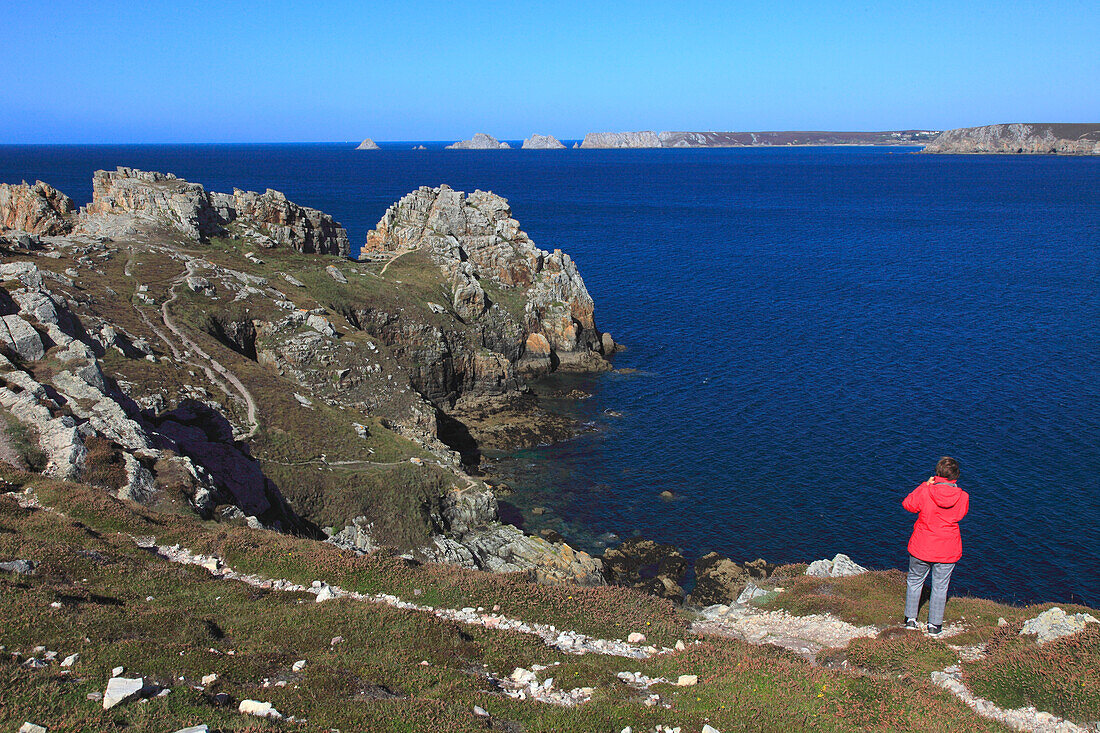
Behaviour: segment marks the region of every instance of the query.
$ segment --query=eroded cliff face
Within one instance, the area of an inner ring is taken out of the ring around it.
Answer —
[[[650,131],[640,131],[638,132],[603,132],[587,133],[579,147],[583,148],[658,148],[663,146],[656,132]]]
[[[96,171],[93,177],[93,201],[80,212],[79,227],[82,231],[115,238],[130,236],[156,225],[177,232],[187,238],[207,241],[210,237],[226,235],[234,227],[261,247],[290,247],[300,252],[348,256],[350,244],[345,230],[327,214],[289,201],[281,192],[269,189],[263,194],[235,189],[232,194],[207,192],[203,186],[167,174],[120,167],[114,171]]]
[[[328,215],[289,202],[278,192],[218,194],[168,174],[121,169],[95,174],[93,202],[76,218],[71,201],[45,184],[6,187],[0,215],[20,228],[0,230],[0,429],[20,431],[21,467],[99,487],[113,496],[172,511],[188,505],[208,518],[298,531],[364,552],[386,544],[431,559],[497,571],[526,570],[545,582],[603,583],[599,562],[566,546],[534,538],[498,521],[496,500],[487,485],[463,472],[458,453],[440,439],[441,421],[456,422],[440,410],[465,400],[526,398],[519,369],[530,337],[542,338],[547,365],[550,339],[525,328],[527,293],[537,288],[529,319],[542,330],[562,316],[539,298],[587,299],[572,263],[562,256],[528,251],[521,262],[507,261],[524,239],[490,197],[477,227],[465,223],[470,212],[442,211],[443,218],[456,217],[450,231],[483,237],[476,261],[454,262],[448,249],[410,248],[396,262],[349,262],[346,234]],[[577,305],[576,337],[554,339],[562,347],[593,343],[590,299]],[[503,219],[508,238],[498,240],[491,220]],[[517,295],[507,308],[495,302],[505,292]]]
[[[1100,123],[1085,124],[1017,123],[953,129],[943,132],[924,148],[925,153],[959,154],[970,153],[999,154],[1049,154],[1100,155]]]
[[[0,229],[20,230],[30,234],[47,236],[64,234],[72,230],[72,215],[76,209],[72,199],[41,180],[32,185],[25,183],[16,185],[0,184]]]
[[[443,186],[436,188],[421,187],[392,205],[368,237],[361,253],[368,258],[379,255],[398,256],[411,251],[422,251],[440,268],[451,284],[451,305],[456,315],[468,324],[485,323],[483,342],[522,371],[541,373],[557,368],[606,369],[601,336],[594,323],[594,304],[571,257],[557,249],[551,252],[537,248],[513,217],[505,198],[481,190],[468,194]]]

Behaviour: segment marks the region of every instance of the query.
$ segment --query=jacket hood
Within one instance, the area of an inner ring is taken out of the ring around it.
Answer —
[[[954,481],[949,480],[939,477],[935,477],[931,483],[929,493],[934,502],[941,508],[949,508],[955,505],[961,497],[962,491]]]

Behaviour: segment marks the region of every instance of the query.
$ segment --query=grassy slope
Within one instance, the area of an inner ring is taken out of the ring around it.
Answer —
[[[318,578],[363,591],[387,591],[413,599],[412,588],[422,588],[421,602],[452,606],[500,604],[507,615],[618,638],[640,628],[659,644],[688,637],[685,617],[670,604],[623,589],[554,588],[527,584],[522,578],[489,575],[435,566],[413,567],[386,557],[352,558],[318,542],[200,521],[192,516],[157,514],[105,497],[101,491],[5,471],[13,485],[31,482],[42,501],[68,515],[19,509],[10,497],[0,497],[0,556],[36,559],[43,563],[36,576],[0,575],[1,645],[28,655],[38,645],[81,658],[67,675],[56,667],[28,671],[6,656],[0,662],[0,725],[13,729],[26,718],[49,725],[51,731],[101,729],[164,731],[203,721],[221,729],[462,731],[485,728],[471,711],[475,704],[530,731],[641,730],[663,722],[697,732],[707,720],[721,731],[798,729],[1001,730],[976,718],[952,697],[921,680],[900,681],[814,667],[782,651],[709,637],[683,651],[644,662],[595,655],[571,656],[552,650],[535,637],[459,625],[422,614],[344,600],[318,604],[307,594],[271,593],[213,578],[197,567],[173,565],[137,548],[129,535],[155,534],[161,542],[178,541],[197,550],[216,551],[237,568],[306,581]],[[507,673],[516,666],[559,663],[549,671],[559,687],[593,686],[596,699],[574,710],[502,697],[479,672]],[[172,687],[171,695],[145,703],[129,703],[107,712],[85,695],[102,689],[114,665]],[[269,701],[285,713],[309,719],[305,725],[256,721],[211,705],[197,680],[213,671],[221,677],[214,691]],[[673,708],[646,708],[638,694],[613,677],[627,670],[674,679],[678,674],[699,674],[700,684],[692,688],[655,687]],[[285,687],[262,688],[263,679],[288,681]],[[378,700],[382,686],[402,697]],[[290,671],[294,660],[309,662],[300,674]],[[333,647],[329,641],[338,634],[345,642]]]

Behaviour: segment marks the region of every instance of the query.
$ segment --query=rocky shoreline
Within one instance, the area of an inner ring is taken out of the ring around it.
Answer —
[[[1100,155],[1100,123],[1087,124],[1037,123],[1018,123],[954,129],[943,132],[926,146],[922,152],[929,154],[1047,154],[1070,155]]]

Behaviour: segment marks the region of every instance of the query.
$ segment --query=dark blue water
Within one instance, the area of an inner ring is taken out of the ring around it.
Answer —
[[[539,245],[572,253],[597,304],[597,323],[630,347],[615,364],[640,371],[582,380],[595,397],[573,408],[600,431],[567,443],[525,452],[498,465],[516,484],[516,507],[546,506],[548,515],[525,518],[529,528],[551,526],[589,547],[601,533],[639,534],[676,544],[693,556],[713,549],[736,559],[807,560],[843,552],[872,567],[903,567],[911,519],[899,502],[945,453],[959,458],[972,509],[963,525],[964,557],[953,579],[953,589],[1003,599],[1100,601],[1100,158],[919,156],[884,148],[590,151],[355,151],[336,145],[0,147],[0,181],[42,178],[86,203],[93,169],[123,165],[169,171],[217,190],[278,188],[293,200],[333,213],[358,245],[391,202],[421,184],[492,190],[510,199],[516,217]],[[658,499],[666,488],[678,498]]]

